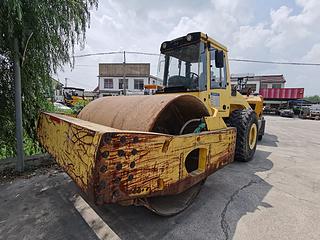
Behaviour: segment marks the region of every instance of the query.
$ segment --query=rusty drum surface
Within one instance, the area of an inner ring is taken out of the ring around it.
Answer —
[[[177,135],[185,122],[191,119],[202,117],[208,115],[208,111],[202,102],[197,97],[190,95],[172,94],[160,95],[128,96],[116,96],[100,98],[91,102],[82,110],[78,116],[78,118],[113,128],[124,130],[130,130],[150,132],[156,132]]]

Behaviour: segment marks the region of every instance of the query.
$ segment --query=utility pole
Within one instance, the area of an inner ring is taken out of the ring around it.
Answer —
[[[21,80],[21,75],[20,62],[19,49],[18,40],[16,37],[14,40],[14,65],[15,93],[15,109],[16,131],[16,169],[19,173],[24,171],[24,161],[23,140],[23,134],[22,117],[22,113]]]
[[[65,87],[67,87],[68,78],[65,78]]]
[[[127,95],[127,91],[125,82],[126,76],[126,58],[125,51],[123,51],[123,94],[126,95]]]

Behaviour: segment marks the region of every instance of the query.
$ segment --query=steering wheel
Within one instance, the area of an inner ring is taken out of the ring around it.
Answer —
[[[198,87],[199,75],[197,73],[191,72],[190,71],[191,86],[193,86]]]

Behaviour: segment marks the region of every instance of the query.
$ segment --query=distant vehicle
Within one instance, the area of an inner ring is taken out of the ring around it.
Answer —
[[[263,114],[270,115],[278,115],[280,114],[278,109],[265,106],[263,109]]]
[[[286,117],[293,118],[294,117],[294,113],[292,109],[282,109],[284,110],[280,110],[280,116],[282,117]]]
[[[83,100],[84,100],[84,89],[80,88],[68,87],[64,87],[63,89],[64,101],[66,105],[70,107],[74,107],[76,104],[77,103]]]
[[[309,119],[320,120],[320,104],[316,104],[311,106],[303,108],[303,113],[301,117],[305,119]]]
[[[144,95],[152,95],[156,93],[156,91],[164,89],[163,88],[163,87],[159,85],[153,84],[146,84],[148,85],[144,85]]]
[[[56,102],[54,103],[53,103],[55,108],[59,109],[60,110],[70,110],[71,108],[62,104],[63,103]]]

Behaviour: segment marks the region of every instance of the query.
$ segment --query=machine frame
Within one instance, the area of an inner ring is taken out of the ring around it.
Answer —
[[[185,45],[191,42],[202,42],[205,46],[206,66],[206,72],[210,74],[210,49],[215,49],[215,56],[220,65],[225,67],[226,79],[225,87],[218,89],[210,89],[211,80],[209,74],[205,75],[206,89],[202,91],[167,92],[165,88],[155,95],[106,97],[95,100],[88,104],[80,113],[77,118],[53,113],[41,113],[38,122],[38,138],[43,147],[55,158],[57,162],[94,203],[98,204],[111,203],[144,205],[158,214],[167,216],[179,213],[190,204],[199,191],[202,184],[209,175],[233,161],[239,144],[239,134],[243,134],[244,142],[252,149],[248,160],[252,159],[255,150],[257,137],[257,122],[256,115],[244,97],[238,92],[232,95],[228,59],[228,52],[226,47],[202,33],[192,33],[181,38],[165,42],[161,46],[161,52],[166,53],[166,49],[180,44]],[[199,121],[191,130],[185,131],[187,125],[195,120]],[[238,120],[243,117],[246,122],[238,124]],[[232,118],[234,114],[238,114],[235,123]],[[168,130],[172,126],[178,128],[173,131]],[[175,203],[184,202],[181,206],[177,207]],[[167,126],[168,132],[160,130]],[[163,196],[167,201],[158,200]],[[240,127],[245,125],[246,129]]]

